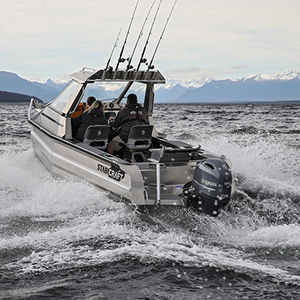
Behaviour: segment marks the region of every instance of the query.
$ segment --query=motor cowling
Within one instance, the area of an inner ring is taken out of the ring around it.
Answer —
[[[191,182],[184,187],[183,193],[187,198],[187,205],[195,209],[196,211],[205,213],[213,216],[217,216],[222,208],[229,202],[231,196],[232,186],[232,173],[229,164],[225,160],[218,158],[207,158],[200,162],[196,167],[192,182]]]

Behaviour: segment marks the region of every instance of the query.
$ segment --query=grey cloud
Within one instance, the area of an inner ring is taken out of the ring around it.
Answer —
[[[246,65],[235,65],[231,68],[234,70],[239,70],[248,69],[248,66]]]

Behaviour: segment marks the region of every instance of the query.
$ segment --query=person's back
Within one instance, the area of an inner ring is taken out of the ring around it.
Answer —
[[[147,113],[144,107],[143,107],[137,102],[137,98],[135,94],[130,94],[127,98],[127,104],[118,114],[111,124],[112,129],[118,131],[118,136],[114,138],[110,144],[109,152],[113,154],[114,150],[118,151],[120,150],[119,143],[127,142],[128,136],[131,128],[136,125],[142,125],[149,124]]]
[[[101,101],[95,101],[84,113],[77,118],[73,119],[73,129],[76,133],[72,135],[74,135],[76,139],[81,141],[83,140],[86,129],[91,125],[106,125],[109,123],[108,122],[104,115],[103,110],[103,105]]]
[[[148,120],[147,118],[145,109],[139,104],[129,104],[121,111],[120,112],[119,123],[117,127],[116,125],[116,128],[120,128],[119,131],[119,135],[126,143],[131,128],[136,125],[148,124]]]

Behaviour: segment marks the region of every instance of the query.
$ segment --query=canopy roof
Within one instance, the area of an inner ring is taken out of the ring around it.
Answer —
[[[129,81],[133,82],[136,81],[138,82],[159,84],[165,83],[165,79],[161,73],[157,70],[149,71],[134,71],[128,70],[130,71],[120,70],[115,71],[113,70],[95,70],[87,68],[83,68],[83,69],[70,75],[71,78],[79,83],[93,82],[98,81],[118,82],[121,81]]]

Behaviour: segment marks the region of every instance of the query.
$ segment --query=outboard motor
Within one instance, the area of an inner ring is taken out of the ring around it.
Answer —
[[[229,165],[225,160],[217,158],[206,158],[197,165],[192,181],[186,184],[183,189],[183,194],[187,199],[187,205],[199,212],[202,212],[216,217],[219,213],[221,208],[225,206],[229,202],[232,189],[232,174]]]

